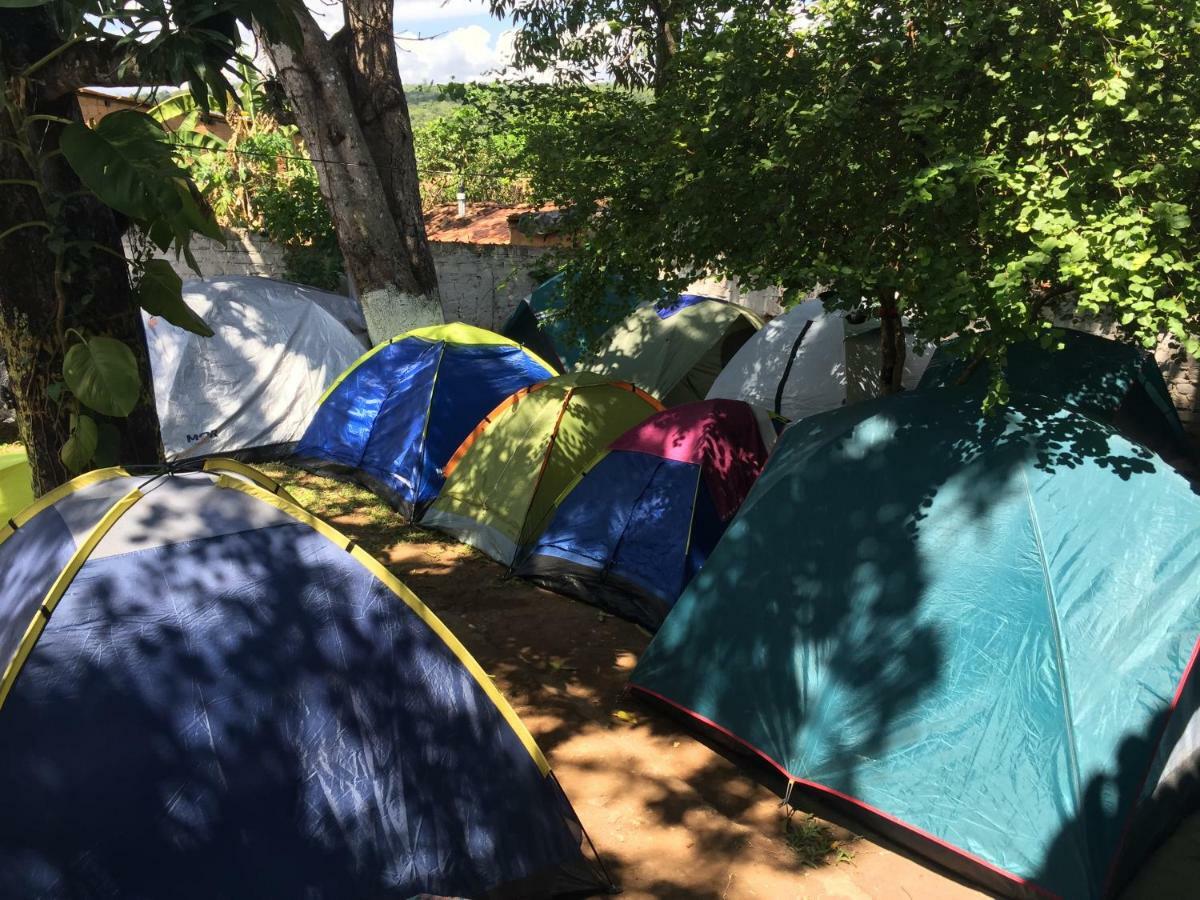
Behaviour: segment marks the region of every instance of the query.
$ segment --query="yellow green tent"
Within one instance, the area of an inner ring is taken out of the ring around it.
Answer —
[[[0,451],[0,526],[32,502],[34,498],[32,490],[31,473],[26,453],[23,449]]]
[[[579,372],[553,378],[514,393],[487,416],[459,448],[444,468],[446,482],[438,497],[422,518],[422,523],[444,530],[501,562],[512,565],[519,551],[537,537],[548,521],[564,489],[617,437],[663,407],[652,397],[627,382],[615,382],[593,373]]]
[[[703,400],[720,372],[736,353],[763,325],[762,320],[749,309],[716,299],[684,294],[669,306],[653,303],[645,303],[605,334],[597,351],[579,364],[579,368],[636,384],[669,406]]]

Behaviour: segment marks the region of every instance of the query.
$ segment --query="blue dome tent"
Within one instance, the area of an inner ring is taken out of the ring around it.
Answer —
[[[413,330],[379,345],[358,360],[330,387],[295,451],[294,460],[313,471],[352,478],[366,485],[411,519],[416,518],[436,497],[444,481],[442,469],[459,445],[505,397],[554,375],[549,365],[514,342],[486,330],[456,323]]]
[[[1195,663],[1200,635],[1200,495],[1161,459],[1080,412],[1024,396],[991,416],[981,413],[978,397],[947,391],[919,391],[810,417],[789,427],[737,515],[640,660],[631,682],[635,693],[673,712],[795,805],[807,806],[902,847],[1001,896],[1094,900],[1115,895],[1146,856],[1200,800],[1200,740],[1193,726],[1200,702]]]
[[[618,438],[563,493],[551,522],[515,568],[516,573],[546,588],[605,608],[655,631],[689,581],[699,571],[765,463],[777,435],[768,414],[744,402],[722,399],[685,404],[656,413]]]
[[[0,529],[0,728],[0,896],[273,897],[549,896],[606,887],[581,851],[581,827],[532,737],[469,653],[421,602],[362,548],[295,505],[277,485],[243,465],[213,458],[195,470],[136,474],[118,468],[93,472],[49,493]]]

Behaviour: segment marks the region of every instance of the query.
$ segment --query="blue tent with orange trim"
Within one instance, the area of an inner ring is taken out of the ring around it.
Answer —
[[[214,458],[195,471],[138,473],[113,468],[90,473],[41,498],[0,531],[0,897],[534,897],[593,892],[608,886],[581,850],[582,828],[532,737],[478,664],[430,610],[361,547],[295,505],[277,485],[245,466]]]
[[[379,345],[354,363],[329,389],[294,453],[295,462],[313,471],[355,479],[377,493],[409,518],[416,518],[437,495],[444,481],[442,467],[479,422],[507,396],[554,375],[549,365],[520,345],[493,332],[460,323],[415,329]]]

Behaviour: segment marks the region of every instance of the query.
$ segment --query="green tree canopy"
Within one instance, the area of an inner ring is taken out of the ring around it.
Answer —
[[[979,0],[861,3],[850,0],[820,0],[798,17],[789,3],[743,5],[711,26],[688,31],[674,59],[670,83],[653,98],[569,97],[547,109],[538,128],[546,140],[531,140],[535,190],[550,200],[594,206],[600,212],[571,265],[580,273],[577,303],[599,294],[598,274],[714,271],[736,276],[751,286],[781,285],[793,298],[819,284],[831,288],[831,304],[894,303],[926,339],[965,333],[964,352],[998,358],[1016,339],[1047,337],[1062,308],[1112,318],[1129,338],[1150,346],[1169,333],[1197,352],[1200,321],[1196,217],[1200,200],[1200,2],[1163,4],[1124,0],[1022,3],[1008,7]]]

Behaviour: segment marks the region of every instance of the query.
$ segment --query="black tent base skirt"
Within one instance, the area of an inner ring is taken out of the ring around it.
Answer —
[[[515,574],[553,592],[585,602],[639,625],[653,633],[661,626],[671,607],[633,583],[601,568],[593,568],[555,556],[534,553],[520,562],[514,569]]]

